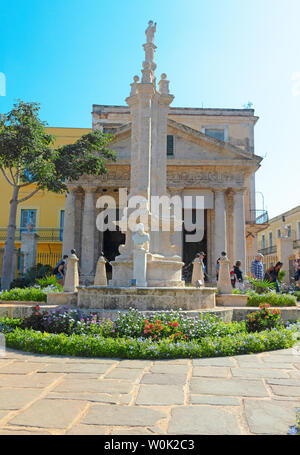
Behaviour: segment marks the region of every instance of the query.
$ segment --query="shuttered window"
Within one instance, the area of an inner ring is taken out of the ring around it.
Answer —
[[[171,156],[174,155],[174,136],[172,135],[167,135],[167,156]]]

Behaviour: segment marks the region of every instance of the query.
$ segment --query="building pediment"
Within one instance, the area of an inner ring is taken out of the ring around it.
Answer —
[[[175,136],[175,159],[198,160],[207,162],[216,161],[250,161],[259,164],[262,158],[252,154],[238,147],[206,135],[203,133],[190,127],[170,119],[168,119],[168,134],[171,134]]]
[[[243,150],[238,147],[208,136],[201,132],[192,128],[170,119],[168,119],[167,125],[169,134],[174,136],[174,156],[168,156],[168,161],[171,160],[183,163],[187,161],[194,164],[200,163],[205,164],[215,164],[219,163],[230,164],[241,164],[247,166],[258,168],[262,158],[249,152]],[[131,152],[131,123],[129,122],[117,128],[114,134],[114,138],[112,144],[112,149],[116,152],[118,160],[130,160]]]

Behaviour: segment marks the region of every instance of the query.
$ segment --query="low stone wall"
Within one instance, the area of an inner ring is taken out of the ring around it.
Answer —
[[[180,309],[185,310],[210,309],[215,308],[215,288],[195,288],[191,287],[183,288],[158,288],[112,287],[91,286],[87,287],[78,287],[78,308],[122,310],[123,309],[134,308],[140,310],[163,310]]]
[[[41,311],[54,309],[58,306],[54,305],[49,305],[44,303],[34,302],[18,302],[11,303],[13,302],[1,302],[0,309],[0,317],[20,318],[29,316],[32,314],[32,310],[36,305],[40,306]]]
[[[78,292],[61,292],[59,293],[48,293],[47,296],[47,304],[54,305],[63,305],[61,306],[68,305],[77,305],[78,296]]]
[[[217,306],[230,307],[245,307],[247,303],[248,299],[248,295],[236,294],[224,294],[222,295],[217,295],[216,298],[216,302]]]

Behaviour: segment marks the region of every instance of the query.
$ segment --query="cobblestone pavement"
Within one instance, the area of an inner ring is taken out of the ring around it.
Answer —
[[[295,424],[295,409],[300,407],[300,347],[259,354],[223,358],[166,360],[160,361],[62,357],[36,355],[8,349],[5,355],[0,357],[0,435],[38,434],[67,435],[80,435],[84,434],[109,435],[198,434],[202,435],[213,434],[240,435],[259,434],[287,434],[290,426]]]

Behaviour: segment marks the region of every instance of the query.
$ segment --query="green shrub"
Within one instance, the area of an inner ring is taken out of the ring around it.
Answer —
[[[47,287],[50,286],[54,286],[58,288],[61,292],[63,289],[63,288],[58,282],[55,275],[51,275],[41,278],[37,278],[36,280],[36,284],[42,288],[42,289]]]
[[[266,294],[252,294],[248,295],[247,307],[248,306],[258,306],[262,303],[267,303],[271,305],[269,306],[281,306],[285,307],[286,306],[296,306],[297,304],[296,298],[294,296],[287,294],[282,294],[268,293]]]
[[[294,345],[295,339],[293,331],[284,328],[265,331],[258,333],[239,333],[222,337],[205,337],[198,340],[173,342],[169,339],[154,341],[149,339],[127,337],[123,338],[105,338],[101,336],[53,334],[26,329],[16,328],[12,331],[5,334],[7,346],[16,349],[43,354],[80,356],[89,357],[106,357],[151,359],[229,356],[288,348]]]
[[[264,330],[273,328],[283,324],[281,320],[281,311],[278,309],[269,310],[270,304],[260,304],[260,310],[256,312],[250,314],[246,316],[246,327],[248,332],[259,332]]]
[[[53,267],[49,265],[44,265],[40,263],[39,263],[27,270],[23,277],[15,278],[17,279],[13,280],[10,286],[11,289],[16,288],[20,288],[29,287],[33,286],[36,282],[37,279],[40,279],[48,276],[52,274],[53,270]]]
[[[46,302],[47,300],[47,295],[45,292],[38,288],[31,287],[29,288],[14,288],[8,291],[6,291],[0,292],[0,300],[9,301],[27,301]]]

